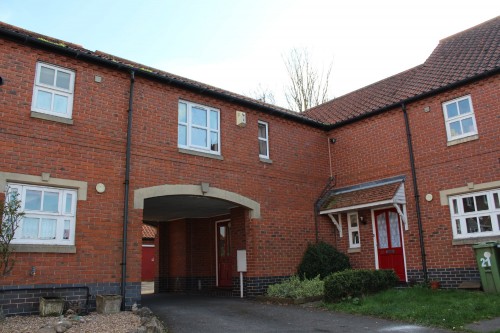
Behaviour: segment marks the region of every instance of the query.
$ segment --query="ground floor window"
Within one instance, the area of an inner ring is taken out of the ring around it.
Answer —
[[[358,214],[357,212],[347,213],[348,220],[349,242],[349,247],[352,248],[359,248],[360,246],[359,224]]]
[[[75,234],[77,190],[21,184],[8,184],[9,193],[9,197],[17,194],[21,202],[21,209],[25,214],[21,221],[13,239],[12,244],[38,244],[61,245],[74,245]]]
[[[454,238],[464,238],[500,235],[500,189],[463,194],[449,197],[449,202]]]

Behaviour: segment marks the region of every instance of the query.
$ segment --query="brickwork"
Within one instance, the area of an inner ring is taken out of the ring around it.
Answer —
[[[235,219],[235,232],[241,236],[237,249],[247,246],[249,269],[248,274],[258,276],[292,274],[308,242],[314,242],[314,222],[311,208],[318,191],[327,177],[326,136],[323,131],[240,105],[146,79],[138,76],[135,85],[131,169],[127,255],[127,282],[139,283],[140,279],[142,210],[132,209],[134,189],[166,184],[199,184],[206,181],[212,186],[248,197],[261,205],[262,218],[253,220]],[[2,279],[2,285],[40,285],[50,283],[65,285],[74,283],[77,276],[79,283],[120,283],[121,264],[126,131],[130,83],[129,74],[68,57],[2,40],[0,62],[4,84],[0,89],[1,118],[0,131],[0,171],[38,176],[44,172],[55,178],[88,182],[87,200],[77,202],[75,254],[47,253],[15,253],[17,265],[11,276]],[[218,108],[221,113],[221,150],[224,161],[179,153],[177,146],[177,107],[179,98]],[[72,125],[30,117],[36,61],[42,61],[75,71],[75,87]],[[273,164],[261,162],[258,157],[257,120],[269,122],[270,153]],[[182,265],[182,250],[178,254],[170,253],[167,269],[179,276],[185,276],[187,267]],[[179,242],[180,249],[189,243],[174,235],[189,225],[178,223],[178,230],[169,230],[171,240]],[[235,125],[236,110],[247,113],[247,125],[244,129]],[[106,184],[106,191],[100,195],[94,190],[96,183]],[[37,274],[34,278],[28,274],[32,266],[37,266]],[[164,276],[163,266],[158,266],[159,277]],[[94,75],[101,75],[102,83],[95,82]],[[200,244],[196,251],[203,251]]]
[[[468,269],[476,265],[471,245],[453,245],[453,236],[450,217],[449,206],[442,206],[439,199],[439,191],[466,186],[470,182],[478,184],[500,180],[500,170],[498,166],[498,125],[495,119],[500,107],[494,91],[499,91],[499,75],[481,81],[469,84],[423,100],[407,105],[417,173],[424,238],[429,274],[434,270],[444,271],[455,269],[469,277]],[[332,164],[338,187],[342,187],[379,179],[402,175],[406,177],[405,186],[409,230],[403,232],[408,273],[421,270],[422,266],[415,203],[403,114],[401,109],[395,109],[379,115],[365,119],[331,131],[328,136],[338,139],[332,146]],[[467,94],[471,96],[479,134],[479,139],[455,145],[448,146],[442,107],[442,103]],[[367,221],[366,225],[360,225],[361,248],[362,252],[349,254],[354,268],[371,268],[375,266],[372,224],[370,209],[358,211]],[[345,252],[348,248],[348,235],[337,239],[337,245]],[[433,201],[427,202],[424,198],[426,194],[433,194]],[[446,285],[455,285],[459,282],[445,282]],[[346,221],[344,213],[341,218]]]
[[[450,268],[428,269],[428,280],[435,280],[440,282],[440,288],[457,288],[462,282],[467,281],[479,281],[480,279],[479,272],[476,266],[469,268]],[[408,270],[408,282],[423,282],[423,274],[422,270]]]
[[[39,303],[40,297],[59,297],[64,299],[66,308],[77,305],[81,311],[95,311],[96,307],[95,297],[99,294],[120,294],[120,285],[117,283],[99,283],[95,284],[71,284],[67,285],[61,284],[46,284],[33,286],[31,285],[19,285],[14,287],[4,286],[0,286],[0,301],[3,312],[7,315],[26,315],[39,313]],[[127,291],[127,296],[125,302],[125,307],[130,310],[134,303],[140,305],[140,283],[130,283],[126,285]],[[87,310],[87,292],[89,293],[88,304]]]
[[[280,283],[291,276],[269,276],[267,277],[248,277],[244,279],[245,293],[247,297],[251,297],[261,295],[266,293],[268,285]]]

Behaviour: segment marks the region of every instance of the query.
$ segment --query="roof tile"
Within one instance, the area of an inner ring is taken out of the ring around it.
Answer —
[[[334,191],[326,202],[321,206],[321,211],[344,208],[349,207],[373,203],[392,199],[402,182],[394,182],[392,183],[378,186],[345,192],[341,192],[337,194]]]
[[[360,116],[372,113],[402,102],[410,98],[429,93],[437,89],[486,73],[500,70],[500,16],[472,28],[448,37],[442,40],[429,57],[423,64],[365,87],[320,105],[305,112],[307,116],[322,122],[330,124],[337,124],[355,119]]]

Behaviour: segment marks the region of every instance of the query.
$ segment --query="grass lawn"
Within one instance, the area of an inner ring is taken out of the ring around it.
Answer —
[[[419,324],[426,326],[435,326],[458,330],[463,330],[465,325],[481,320],[490,319],[500,316],[500,294],[491,294],[475,291],[449,290],[435,290],[419,287],[402,289],[392,289],[361,298],[355,298],[332,304],[325,303],[325,307],[330,310],[375,316]]]

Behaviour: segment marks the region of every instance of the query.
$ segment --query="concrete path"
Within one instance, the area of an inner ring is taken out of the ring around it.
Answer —
[[[424,327],[370,317],[331,312],[315,308],[303,306],[265,304],[250,300],[233,298],[227,298],[165,293],[166,294],[143,295],[141,304],[150,308],[166,325],[170,333],[184,333],[257,332],[261,333],[274,332],[344,332],[348,333],[369,332],[406,332],[410,333],[443,332],[451,332],[444,330]]]
[[[489,320],[485,320],[480,322],[470,324],[465,326],[465,328],[474,332],[486,333],[493,332],[500,332],[500,317]]]

